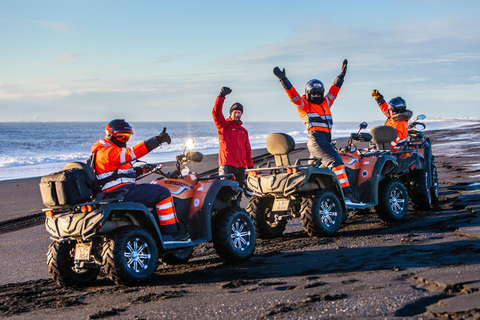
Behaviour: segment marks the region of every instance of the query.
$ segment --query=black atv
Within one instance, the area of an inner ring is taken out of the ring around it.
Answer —
[[[199,162],[203,157],[199,152],[185,152],[177,157],[177,170],[172,173],[164,174],[160,165],[150,172],[162,175],[159,179],[152,182],[164,185],[171,191],[179,220],[191,236],[188,240],[176,241],[170,236],[161,235],[157,213],[140,203],[124,202],[122,194],[113,192],[93,194],[88,201],[54,206],[44,210],[47,216],[45,225],[53,241],[48,250],[47,259],[48,270],[58,284],[64,286],[87,285],[95,281],[101,269],[117,284],[136,284],[146,281],[156,270],[160,261],[171,264],[186,263],[191,256],[194,246],[212,241],[217,254],[226,262],[236,262],[249,259],[254,252],[256,241],[255,227],[251,219],[244,209],[237,206],[237,198],[242,191],[232,175],[200,177],[179,165],[192,161]],[[80,162],[67,164],[66,169],[77,173],[82,171],[87,178],[87,185],[92,186],[96,177],[89,166]],[[72,184],[74,190],[81,184],[78,180]]]
[[[409,123],[409,128],[407,140],[399,145],[400,150],[392,153],[397,157],[398,165],[396,175],[406,186],[409,192],[412,202],[412,208],[423,211],[430,210],[433,204],[437,203],[439,194],[438,178],[438,174],[432,149],[432,143],[430,139],[426,137],[423,131],[426,127],[425,123],[418,121],[426,118],[422,113],[413,122]]]

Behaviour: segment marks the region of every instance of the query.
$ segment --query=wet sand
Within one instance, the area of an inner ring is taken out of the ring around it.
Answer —
[[[290,220],[285,235],[276,239],[258,240],[255,254],[249,261],[234,265],[224,265],[216,255],[210,243],[195,248],[193,259],[187,264],[178,266],[161,266],[148,284],[131,287],[116,286],[103,275],[91,288],[63,289],[46,276],[28,276],[20,262],[14,263],[14,253],[9,259],[29,281],[17,281],[0,286],[0,314],[11,319],[158,319],[162,318],[175,319],[375,319],[480,319],[480,143],[480,124],[453,130],[440,130],[426,133],[433,141],[435,159],[439,170],[440,188],[440,201],[431,211],[417,212],[410,208],[406,220],[393,224],[383,224],[374,213],[364,213],[350,216],[338,233],[331,237],[311,238],[304,232],[299,219]],[[29,181],[4,182],[11,190],[3,190],[5,185],[0,183],[2,195],[12,203],[5,202],[6,212],[14,212],[13,199],[18,196],[13,190],[21,190],[24,200],[39,201],[28,196],[39,184],[33,179],[23,179]],[[10,238],[27,239],[26,232],[34,238],[45,232],[42,225],[0,235],[0,242]],[[30,252],[30,269],[44,268],[46,247],[43,252]],[[213,156],[200,164],[216,168]],[[3,257],[7,257],[12,247],[0,247]],[[24,246],[34,247],[39,243],[25,240]],[[8,260],[0,263],[2,270],[7,269]],[[297,155],[303,157],[306,150],[300,150]],[[257,150],[261,159],[265,150]],[[18,239],[18,249],[23,246]],[[32,205],[32,212],[38,209]]]

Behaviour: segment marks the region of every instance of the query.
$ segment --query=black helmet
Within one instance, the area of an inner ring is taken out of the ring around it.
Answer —
[[[397,97],[392,99],[388,102],[389,108],[390,109],[395,112],[397,113],[401,113],[405,111],[406,109],[406,102],[403,98],[399,97]]]
[[[121,142],[126,143],[133,134],[133,128],[123,119],[116,119],[111,121],[107,124],[105,128],[105,132],[106,138],[110,139],[110,140],[114,139]]]
[[[305,89],[306,99],[310,101],[316,100],[321,101],[319,100],[323,101],[325,89],[323,83],[319,80],[315,79],[311,79],[313,80],[308,81],[305,87]]]

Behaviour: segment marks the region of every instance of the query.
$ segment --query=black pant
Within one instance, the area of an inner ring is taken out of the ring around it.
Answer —
[[[229,174],[231,173],[235,176],[235,180],[239,183],[240,188],[244,189],[245,174],[245,170],[247,169],[243,168],[236,167],[229,165],[219,166],[219,175]]]

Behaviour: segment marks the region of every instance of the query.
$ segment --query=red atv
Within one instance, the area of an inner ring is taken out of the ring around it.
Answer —
[[[102,268],[109,278],[118,284],[134,284],[146,281],[156,270],[160,260],[165,263],[176,264],[187,262],[192,254],[194,246],[212,241],[217,254],[226,262],[236,262],[249,259],[254,252],[256,241],[255,226],[245,210],[237,206],[237,198],[242,190],[233,179],[233,175],[201,177],[180,166],[190,162],[200,162],[204,156],[198,152],[185,152],[177,157],[177,170],[170,174],[163,174],[160,165],[150,172],[161,174],[160,178],[152,182],[167,187],[173,196],[178,219],[191,235],[188,241],[175,241],[169,236],[165,236],[160,233],[158,215],[142,204],[122,201],[122,195],[114,192],[94,194],[87,201],[74,203],[65,202],[58,203],[59,197],[55,197],[56,203],[46,210],[46,228],[54,242],[49,246],[47,266],[54,280],[61,286],[88,285],[94,281]],[[83,173],[88,186],[92,187],[96,176],[88,165],[78,162],[67,164],[65,170],[76,173]],[[74,193],[81,190],[82,180],[70,181]]]
[[[381,220],[387,222],[394,222],[404,218],[408,209],[408,193],[403,183],[394,176],[397,166],[397,158],[386,149],[397,136],[394,128],[383,126],[374,130],[372,134],[359,132],[367,127],[367,123],[363,122],[358,133],[351,134],[347,147],[339,151],[346,167],[346,171],[355,196],[361,201],[355,204],[345,200],[339,180],[333,172],[322,165],[321,159],[299,159],[291,165],[288,154],[296,148],[293,138],[283,133],[275,133],[268,136],[266,144],[268,150],[275,158],[275,162],[266,162],[253,169],[248,170],[247,186],[252,193],[247,210],[254,220],[258,238],[273,238],[282,235],[289,219],[300,217],[304,228],[309,235],[319,237],[334,234],[347,217],[346,210],[359,210],[374,207]],[[363,149],[356,148],[356,142],[368,142],[372,140],[377,144],[377,150]]]

